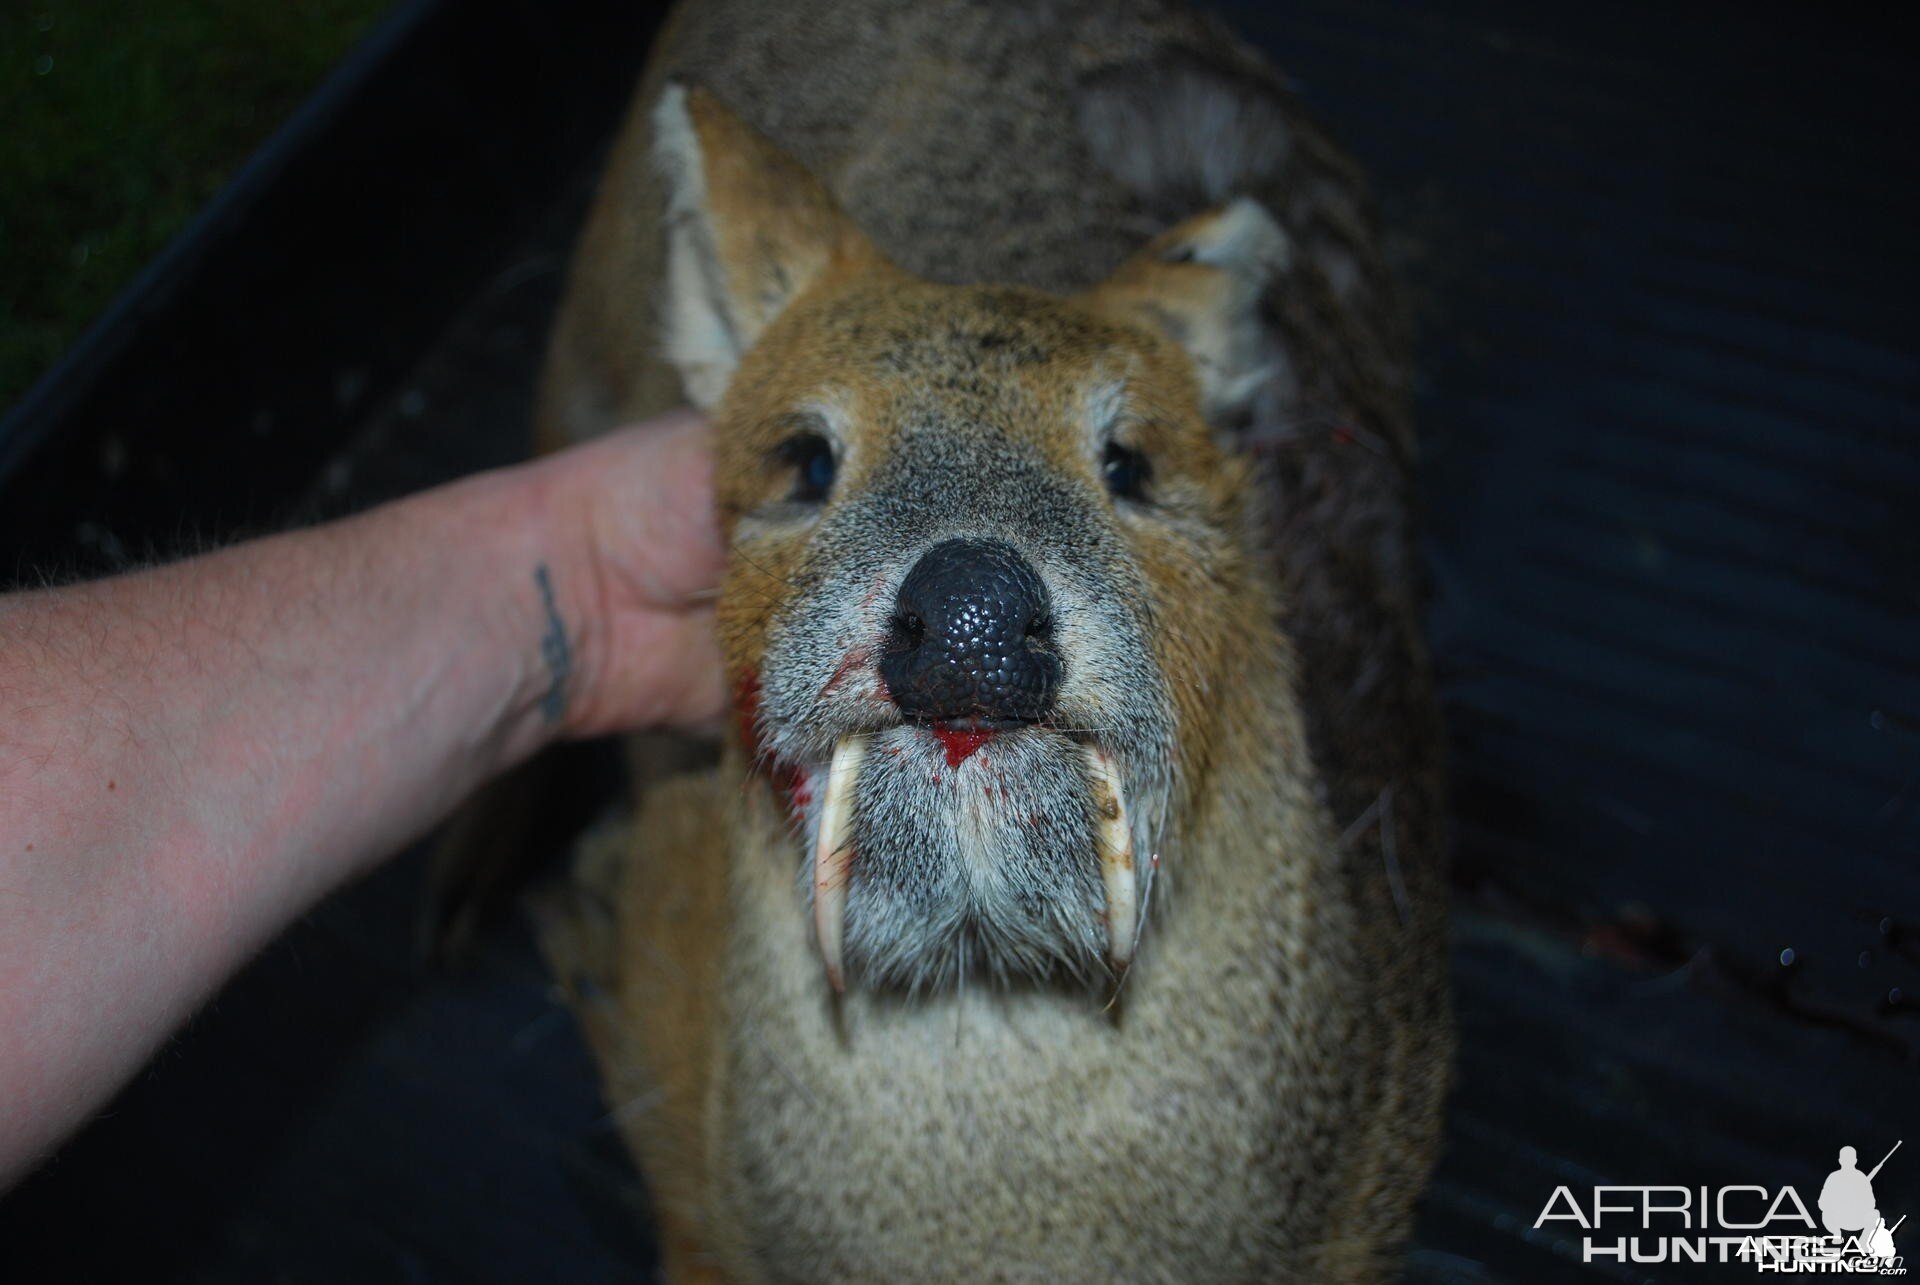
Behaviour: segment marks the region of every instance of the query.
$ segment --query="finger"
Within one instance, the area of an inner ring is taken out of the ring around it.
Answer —
[[[619,507],[618,553],[644,600],[671,606],[705,600],[717,586],[727,560],[714,513],[712,439],[705,419],[693,412],[682,410],[623,432],[633,453],[624,470],[627,481],[614,489],[612,498]]]

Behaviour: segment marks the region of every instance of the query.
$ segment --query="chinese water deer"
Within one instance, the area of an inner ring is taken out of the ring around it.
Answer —
[[[581,243],[550,357],[541,431],[557,444],[689,399],[712,415],[719,516],[732,553],[718,612],[739,714],[716,769],[642,783],[637,810],[584,845],[571,906],[545,929],[657,1207],[669,1277],[679,1280],[1371,1280],[1390,1273],[1435,1150],[1449,1057],[1438,739],[1416,614],[1401,340],[1360,180],[1265,63],[1211,20],[1154,0],[1004,4],[721,2],[686,5],[668,22]]]

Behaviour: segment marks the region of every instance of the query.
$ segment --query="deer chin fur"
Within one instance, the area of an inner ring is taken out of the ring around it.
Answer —
[[[1083,982],[1121,978],[1137,948],[1153,865],[1134,860],[1150,841],[1135,834],[1123,767],[1110,752],[1037,727],[996,732],[956,761],[925,728],[903,725],[881,732],[842,735],[824,772],[809,775],[820,798],[810,811],[809,873],[817,946],[833,989],[844,992],[850,975],[869,986],[921,993],[950,989],[972,978],[1001,984],[1062,976]]]

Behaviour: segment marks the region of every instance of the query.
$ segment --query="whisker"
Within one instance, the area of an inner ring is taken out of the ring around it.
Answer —
[[[798,591],[802,586],[797,582],[770,570],[749,556],[743,549],[736,545],[731,551],[731,556],[770,579]]]

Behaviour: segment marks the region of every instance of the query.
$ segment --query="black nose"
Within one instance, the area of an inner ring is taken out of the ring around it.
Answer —
[[[927,721],[977,718],[994,722],[1035,721],[1049,712],[1059,685],[1061,664],[1053,648],[1051,603],[1044,584],[1029,563],[1009,545],[957,538],[933,547],[915,564],[902,583],[880,671],[897,705],[908,717]]]

